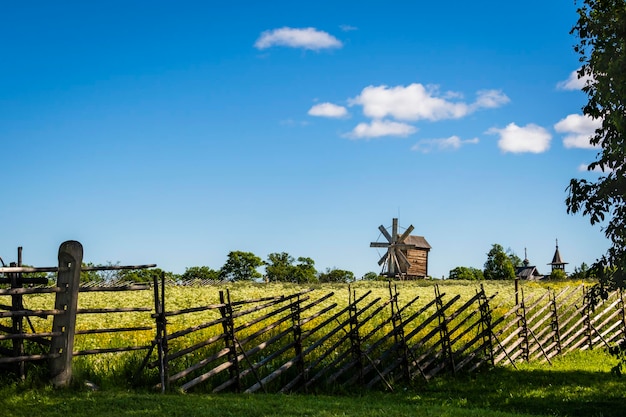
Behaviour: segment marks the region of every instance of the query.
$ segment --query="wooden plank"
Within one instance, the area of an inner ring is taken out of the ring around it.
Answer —
[[[73,356],[80,356],[96,354],[124,352],[142,350],[147,350],[151,348],[151,345],[146,345],[144,346],[134,346],[115,348],[104,348],[87,350],[77,351],[72,352]]]
[[[56,316],[64,314],[66,310],[56,309],[50,309],[48,310],[22,310],[6,311],[0,312],[0,318],[13,317],[38,317],[45,318],[48,316]]]
[[[140,327],[136,327],[114,328],[95,329],[83,330],[78,330],[74,333],[77,335],[95,334],[110,333],[122,332],[137,331],[143,331],[152,330],[155,328],[151,326],[144,326]]]
[[[213,376],[218,374],[234,365],[233,362],[227,361],[218,366],[214,368],[210,371],[195,378],[189,381],[181,386],[181,390],[186,391],[195,386],[209,379]],[[230,349],[227,350],[230,351]]]
[[[113,286],[83,286],[79,287],[79,292],[115,292],[138,291],[142,291],[151,289],[150,284],[127,284],[129,285]]]
[[[165,317],[169,317],[181,315],[191,313],[200,312],[217,309],[225,307],[225,304],[221,304],[212,304],[204,306],[199,306],[182,309],[173,311],[165,312],[163,313]]]
[[[5,295],[18,295],[39,294],[56,293],[65,291],[64,289],[57,287],[35,287],[33,288],[20,288],[0,289],[0,296]]]
[[[0,340],[23,339],[27,340],[30,339],[35,339],[39,338],[48,337],[59,336],[62,332],[41,332],[39,333],[26,333],[12,334],[0,335]]]
[[[45,354],[31,355],[27,355],[16,357],[0,357],[0,364],[4,364],[24,362],[28,362],[45,360],[57,358],[61,355],[57,353],[55,354]]]
[[[77,310],[77,314],[99,314],[120,313],[124,313],[147,312],[151,312],[153,308],[149,307],[119,307],[115,308],[102,308],[80,309]]]
[[[167,341],[172,340],[186,335],[191,333],[211,327],[215,325],[221,324],[227,319],[223,318],[218,319],[214,320],[194,326],[172,333],[167,335]]]
[[[184,370],[177,373],[169,377],[169,381],[173,382],[188,375],[197,370],[201,369],[206,366],[210,363],[226,356],[230,353],[230,348],[223,348],[214,354],[192,365]],[[232,365],[232,362],[225,362],[228,363]]]

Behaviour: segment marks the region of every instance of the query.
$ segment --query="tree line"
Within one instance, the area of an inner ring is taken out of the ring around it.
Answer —
[[[352,271],[336,268],[327,268],[323,271],[317,271],[314,260],[308,257],[301,257],[295,258],[286,252],[270,253],[265,261],[252,252],[238,251],[230,251],[222,268],[214,269],[208,266],[197,266],[187,267],[181,275],[158,268],[139,270],[85,271],[81,272],[81,283],[97,283],[118,281],[129,282],[152,282],[155,277],[160,278],[163,273],[168,280],[184,282],[203,281],[221,281],[234,282],[241,281],[264,282],[286,282],[303,284],[310,283],[347,283],[355,281],[356,277]],[[371,280],[376,279],[380,276],[373,272],[369,272],[360,279]],[[259,271],[260,267],[265,267],[265,275]],[[95,266],[88,263],[83,266]]]
[[[491,249],[487,254],[487,259],[482,269],[471,267],[460,266],[456,267],[449,272],[449,279],[466,280],[513,280],[517,277],[515,269],[523,265],[523,261],[510,249],[505,251],[502,245],[496,243],[492,245]],[[580,267],[576,267],[573,273],[568,276],[563,270],[557,269],[552,271],[548,278],[552,280],[577,279],[592,279],[596,277],[594,271],[583,262]]]

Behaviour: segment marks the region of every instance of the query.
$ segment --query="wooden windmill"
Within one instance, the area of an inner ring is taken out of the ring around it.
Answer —
[[[383,225],[378,228],[388,242],[371,242],[369,247],[382,248],[387,250],[377,263],[382,267],[382,274],[392,278],[398,277],[402,279],[423,278],[427,276],[428,253],[431,247],[423,236],[411,236],[410,234],[414,229],[412,224],[401,234],[398,233],[398,218],[393,218],[391,230],[391,235]]]

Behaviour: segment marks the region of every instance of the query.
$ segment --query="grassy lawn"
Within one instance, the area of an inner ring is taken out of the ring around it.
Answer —
[[[48,417],[82,415],[91,417],[124,416],[221,416],[373,416],[545,416],[586,416],[605,417],[625,415],[626,399],[626,378],[612,375],[610,369],[615,360],[600,350],[590,352],[579,352],[556,360],[552,366],[547,364],[520,364],[517,369],[510,367],[501,367],[470,376],[442,377],[428,383],[418,381],[412,386],[398,387],[394,393],[374,392],[349,392],[331,395],[223,394],[219,395],[170,393],[165,395],[119,388],[108,388],[97,391],[82,389],[56,391],[49,387],[27,388],[14,384],[6,384],[0,388],[1,415],[6,417],[37,416]]]

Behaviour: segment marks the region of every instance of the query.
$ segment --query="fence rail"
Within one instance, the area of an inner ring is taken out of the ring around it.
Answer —
[[[432,285],[432,296],[415,297],[401,303],[397,284],[388,283],[388,294],[382,296],[349,288],[347,293],[307,289],[291,294],[239,299],[227,289],[216,288],[217,302],[169,306],[168,293],[175,286],[161,277],[150,284],[111,283],[105,286],[79,287],[62,280],[77,272],[65,264],[76,264],[76,259],[58,267],[59,281],[54,287],[25,287],[19,271],[4,272],[11,288],[0,289],[0,369],[24,376],[27,363],[49,361],[53,380],[60,385],[67,382],[72,358],[78,356],[135,352],[144,358],[138,373],[147,368],[158,371],[158,387],[164,391],[171,388],[217,392],[310,392],[337,386],[394,389],[400,381],[429,380],[442,373],[458,374],[496,365],[515,365],[521,361],[551,361],[554,357],[568,352],[609,346],[626,338],[626,309],[623,295],[619,290],[598,303],[584,286],[524,294],[524,288],[519,289],[514,300],[501,300],[497,294],[487,294],[482,286],[477,286],[474,295],[464,298],[457,294],[444,294],[440,285]],[[78,308],[76,300],[83,293],[99,293],[151,290],[145,305]],[[133,343],[130,337],[124,346],[108,344],[102,337],[92,343],[80,343],[82,349],[74,349],[74,339],[86,340],[103,335],[132,334],[150,332],[151,343]],[[114,324],[77,328],[73,323],[92,316],[109,318]],[[28,309],[30,298],[47,294],[56,301],[46,308]],[[49,317],[50,328],[35,327],[32,320]],[[140,319],[130,324],[115,319],[130,313]],[[505,311],[496,302],[513,306]]]

